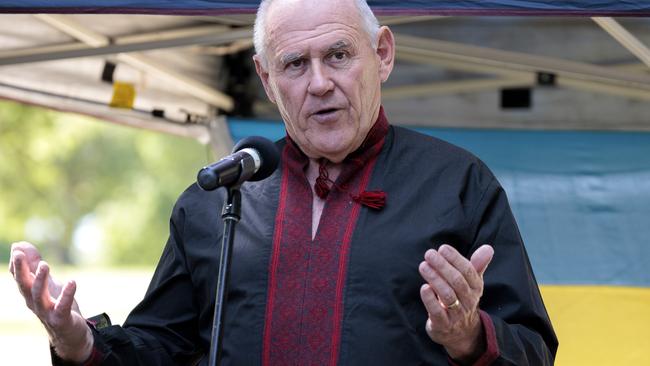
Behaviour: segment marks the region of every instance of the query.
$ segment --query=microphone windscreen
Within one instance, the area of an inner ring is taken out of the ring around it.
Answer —
[[[199,187],[206,191],[210,191],[215,189],[219,187],[219,177],[217,173],[208,167],[204,167],[198,172],[197,177],[197,183]]]
[[[265,179],[275,171],[278,165],[280,158],[280,154],[275,144],[271,141],[265,138],[257,136],[250,136],[239,141],[233,148],[233,153],[241,150],[245,148],[251,148],[259,152],[261,160],[261,164],[258,170],[248,181],[257,181]]]

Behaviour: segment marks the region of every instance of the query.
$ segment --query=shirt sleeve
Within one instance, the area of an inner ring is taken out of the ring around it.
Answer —
[[[558,343],[540,293],[519,231],[504,191],[487,167],[481,164],[482,175],[489,177],[489,183],[478,203],[474,212],[472,226],[475,234],[470,254],[483,244],[492,244],[495,254],[484,275],[484,291],[479,306],[492,321],[483,320],[483,325],[491,323],[496,341],[497,357],[489,364],[496,365],[553,365]]]
[[[484,331],[486,348],[482,355],[471,365],[474,366],[487,366],[492,364],[499,356],[499,352],[494,325],[490,317],[486,312],[479,310],[480,318]],[[451,366],[461,366],[454,361],[451,357],[448,361]]]
[[[90,356],[85,362],[81,363],[77,363],[64,360],[59,357],[52,346],[50,346],[51,361],[53,366],[92,366],[101,365],[101,361],[103,357],[98,348],[94,347]]]
[[[103,355],[95,343],[96,339],[95,334],[97,330],[112,325],[108,315],[104,313],[87,319],[87,324],[93,333],[94,342],[91,354],[85,362],[81,363],[77,363],[64,360],[59,357],[52,345],[50,345],[51,360],[53,366],[93,366],[100,365],[103,358]]]

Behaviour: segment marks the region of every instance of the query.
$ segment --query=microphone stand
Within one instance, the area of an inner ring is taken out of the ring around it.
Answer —
[[[240,190],[241,182],[237,182],[233,187],[227,187],[227,199],[223,206],[221,217],[224,223],[224,227],[220,257],[219,272],[215,300],[215,306],[208,363],[209,366],[217,366],[220,360],[223,336],[223,323],[225,315],[225,306],[228,280],[235,233],[235,226],[239,221],[241,217],[241,194]]]

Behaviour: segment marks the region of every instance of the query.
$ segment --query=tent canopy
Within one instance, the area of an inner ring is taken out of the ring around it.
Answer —
[[[442,14],[446,10],[484,9],[486,14],[501,14],[504,9],[519,9],[522,14],[540,14],[540,2],[453,2],[432,2],[424,1],[390,2],[370,2],[384,13],[379,21],[392,27],[397,41],[397,64],[381,95],[384,106],[396,124],[429,127],[603,130],[650,130],[650,49],[650,19],[635,17],[466,17],[427,15],[421,16],[401,15],[408,9]],[[45,3],[28,1],[19,3],[3,2],[0,11],[53,11],[119,12],[127,8],[141,12],[183,14],[178,8],[192,8],[200,14],[222,14],[212,16],[81,14],[4,14],[0,23],[0,97],[71,111],[94,115],[110,121],[211,141],[220,155],[230,148],[223,115],[279,121],[276,109],[266,99],[251,62],[253,13],[256,2],[87,2],[62,1]],[[594,10],[641,16],[649,5],[630,2],[566,2],[554,6],[559,14],[587,14]],[[115,95],[116,81],[133,85],[135,95],[132,108],[118,109],[108,106]]]
[[[646,16],[650,14],[650,4],[642,1],[604,1],[592,0],[552,2],[510,1],[429,1],[419,0],[405,1],[372,0],[367,1],[377,13],[385,15],[407,14],[412,15],[554,15],[609,16]],[[255,0],[241,1],[188,0],[182,1],[132,0],[95,0],[91,2],[74,0],[45,1],[41,0],[29,0],[27,1],[4,1],[0,9],[6,12],[17,12],[38,13],[42,12],[61,13],[128,13],[206,15],[245,13],[254,12],[260,2]]]

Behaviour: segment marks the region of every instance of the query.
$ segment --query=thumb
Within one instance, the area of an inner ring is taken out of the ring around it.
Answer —
[[[478,248],[471,256],[470,261],[473,266],[480,276],[483,276],[484,273],[492,259],[494,254],[494,249],[490,245],[486,244]]]

